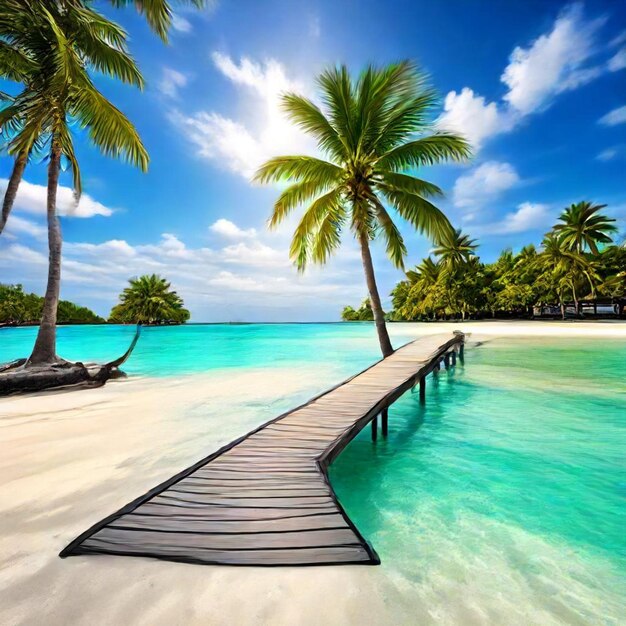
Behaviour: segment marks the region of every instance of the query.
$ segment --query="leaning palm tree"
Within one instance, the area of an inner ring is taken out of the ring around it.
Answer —
[[[412,175],[417,168],[449,160],[462,161],[470,156],[469,144],[458,135],[432,131],[430,116],[437,102],[436,94],[426,85],[426,79],[411,62],[405,61],[382,68],[367,67],[356,80],[351,79],[347,68],[343,66],[326,70],[318,78],[323,109],[307,98],[291,93],[283,96],[283,107],[290,119],[316,139],[325,159],[309,156],[282,156],[271,159],[259,168],[254,179],[262,184],[287,180],[291,183],[276,201],[268,226],[275,228],[298,206],[308,205],[293,234],[290,255],[298,269],[303,272],[309,260],[323,265],[340,244],[342,231],[347,224],[358,242],[382,355],[387,357],[393,350],[387,331],[372,260],[370,242],[380,234],[385,241],[388,256],[396,267],[402,268],[407,251],[403,238],[390,213],[390,207],[419,231],[438,241],[452,229],[447,218],[429,199],[443,195],[440,187]]]
[[[474,256],[474,252],[478,247],[476,240],[470,239],[469,235],[463,233],[459,229],[445,233],[438,245],[433,252],[440,259],[444,268],[453,271],[457,269],[466,263]]]
[[[88,36],[90,30],[109,38],[109,42],[115,47],[125,47],[125,33],[114,24],[107,24],[89,9],[88,3],[84,0],[31,0],[27,4],[21,0],[6,0],[0,10],[0,78],[20,83],[28,88],[37,76],[36,60],[29,55],[27,46],[20,48],[11,44],[16,40],[16,24],[12,17],[19,15],[18,10],[30,8],[31,11],[46,11],[49,5],[54,5],[65,14],[78,13],[92,21],[83,34]],[[37,133],[32,133],[29,141],[17,151],[14,147],[7,152],[15,158],[0,212],[0,236],[3,231],[12,208],[27,164],[37,145]],[[173,18],[172,3],[166,0],[110,0],[111,4],[117,7],[133,4],[139,13],[144,14],[152,30],[160,36],[163,41],[167,41],[168,33]],[[20,125],[19,118],[14,116],[12,126],[0,128],[5,137],[15,132]],[[177,0],[180,5],[190,5],[200,8],[206,6],[206,0]],[[125,73],[124,68],[118,64],[118,69]],[[5,95],[5,100],[13,100],[10,96]]]
[[[0,114],[0,126],[13,132],[8,149],[16,154],[30,151],[37,141],[44,146],[48,157],[48,178],[47,211],[49,254],[49,270],[42,317],[35,345],[27,365],[49,364],[59,361],[56,352],[56,320],[60,286],[62,241],[59,221],[56,212],[56,198],[62,158],[66,158],[72,169],[74,188],[77,201],[81,192],[81,174],[73,145],[72,128],[75,124],[86,128],[91,141],[106,155],[122,158],[143,170],[147,169],[148,155],[131,122],[97,90],[87,72],[91,68],[140,87],[143,83],[139,71],[125,49],[125,32],[89,7],[69,10],[61,3],[22,3],[18,0],[3,0],[0,18],[2,33],[7,44],[32,59],[35,69],[28,84]],[[7,21],[5,12],[7,8],[13,19]]]
[[[559,217],[560,223],[554,226],[554,231],[561,236],[566,247],[571,250],[581,253],[589,249],[593,255],[598,255],[598,243],[608,244],[612,242],[611,234],[617,232],[617,228],[613,224],[616,219],[609,218],[598,212],[608,205],[594,205],[590,202],[584,201],[567,207]]]

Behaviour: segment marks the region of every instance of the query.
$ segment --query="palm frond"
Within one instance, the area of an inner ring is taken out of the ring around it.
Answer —
[[[339,183],[343,173],[342,168],[327,161],[313,157],[305,156],[281,156],[269,160],[258,169],[253,178],[254,182],[263,183],[278,182],[288,180],[300,181],[307,180],[316,180],[321,183],[330,185]]]
[[[471,157],[471,150],[468,142],[458,135],[445,133],[436,133],[398,146],[385,153],[378,161],[378,167],[399,171],[426,165],[433,165],[449,161],[463,161]]]
[[[418,195],[409,193],[402,191],[395,191],[387,190],[384,194],[391,204],[403,218],[413,225],[419,232],[423,233],[435,241],[440,241],[448,233],[453,229],[443,212],[430,202]]]
[[[316,139],[321,150],[326,152],[338,159],[346,158],[347,152],[337,131],[317,106],[307,98],[291,93],[283,95],[282,106],[288,117],[305,132],[310,134]]]
[[[287,216],[291,211],[320,194],[327,191],[330,186],[327,181],[321,181],[314,179],[292,184],[282,192],[275,204],[272,215],[268,223],[269,228],[274,228],[280,224]]]
[[[427,197],[443,197],[443,191],[436,185],[427,181],[408,175],[387,170],[377,171],[377,176],[381,179],[377,184],[382,190],[402,191]]]
[[[311,247],[316,233],[320,225],[329,212],[337,212],[340,201],[340,190],[336,189],[332,190],[317,198],[309,207],[305,212],[294,232],[290,250],[290,256],[299,271],[303,272],[306,267],[311,251]]]

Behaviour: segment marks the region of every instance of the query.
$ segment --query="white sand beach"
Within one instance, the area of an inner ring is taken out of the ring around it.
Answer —
[[[413,583],[392,574],[385,563],[378,567],[242,568],[188,565],[141,558],[97,556],[58,558],[59,551],[85,529],[160,482],[252,428],[339,381],[337,371],[320,372],[304,366],[298,370],[273,369],[158,379],[138,378],[112,382],[100,389],[0,399],[0,517],[3,521],[0,542],[0,624],[80,625],[269,624],[276,626],[332,624],[499,624],[559,623],[537,609],[516,607],[510,581],[498,581],[494,563],[485,563],[481,578],[466,579],[461,572],[454,584],[432,580]],[[472,333],[471,339],[529,336],[626,337],[626,323],[516,322],[472,322],[390,325],[392,335],[441,333],[457,329]],[[497,602],[481,602],[488,579]],[[566,623],[580,623],[563,616]]]

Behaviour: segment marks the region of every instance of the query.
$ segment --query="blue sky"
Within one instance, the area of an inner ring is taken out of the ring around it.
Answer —
[[[191,310],[193,321],[336,320],[344,304],[358,304],[366,294],[357,248],[347,232],[344,247],[325,268],[312,268],[302,277],[290,266],[287,252],[292,222],[272,234],[264,227],[277,189],[254,186],[248,180],[256,165],[270,156],[288,153],[315,153],[315,146],[280,116],[279,93],[293,89],[315,98],[314,76],[331,63],[347,63],[355,72],[368,62],[380,64],[403,58],[415,59],[430,75],[442,98],[438,126],[463,132],[474,142],[476,155],[470,164],[432,167],[419,174],[442,186],[447,195],[440,205],[454,222],[479,240],[482,259],[493,260],[503,248],[539,242],[564,206],[583,199],[609,204],[607,211],[626,229],[626,4],[610,0],[571,4],[541,0],[370,1],[366,0],[271,1],[219,0],[204,11],[179,10],[168,47],[162,44],[132,10],[113,10],[104,2],[101,9],[129,30],[131,49],[148,82],[144,93],[99,77],[96,81],[105,94],[134,121],[151,155],[151,165],[147,175],[99,155],[82,137],[76,138],[86,191],[80,207],[62,220],[65,241],[62,297],[90,306],[106,316],[129,277],[155,271],[170,279]],[[27,289],[43,293],[46,275],[45,202],[45,163],[30,164],[5,235],[0,239],[0,282],[22,282]],[[402,274],[392,268],[381,247],[375,246],[375,262],[384,299]],[[409,249],[409,267],[429,252],[430,242],[402,225]],[[69,175],[64,173],[59,197],[61,214],[70,211]],[[0,164],[0,191],[10,173],[11,161],[2,154]]]

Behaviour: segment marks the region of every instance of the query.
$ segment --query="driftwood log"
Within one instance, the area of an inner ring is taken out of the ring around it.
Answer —
[[[56,363],[37,365],[27,365],[27,359],[20,359],[0,365],[0,396],[18,393],[31,392],[70,387],[97,387],[105,384],[108,379],[126,376],[119,368],[130,356],[139,338],[141,328],[138,324],[135,335],[127,351],[120,357],[106,364],[71,362],[60,360]]]

